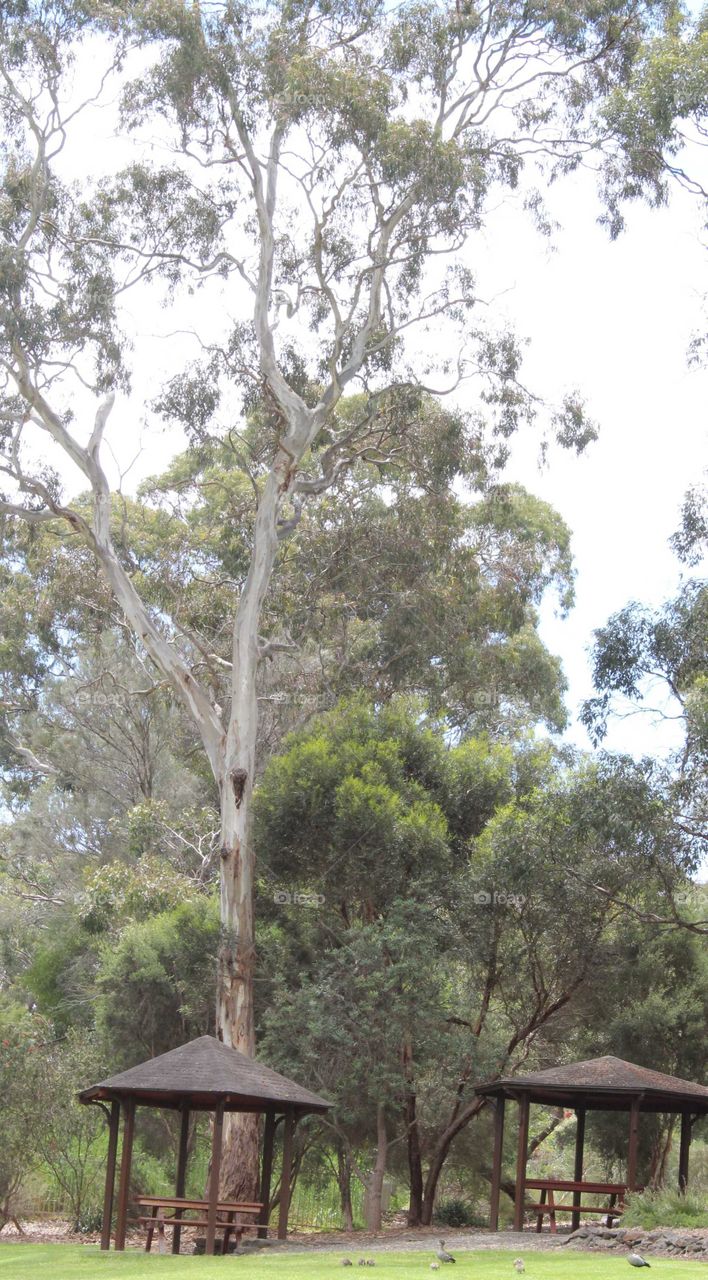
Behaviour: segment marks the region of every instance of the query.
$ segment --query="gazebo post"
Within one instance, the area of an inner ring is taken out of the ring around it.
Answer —
[[[637,1176],[637,1167],[639,1120],[640,1103],[642,1094],[631,1100],[627,1173],[627,1186],[629,1192],[633,1192],[636,1186]]]
[[[125,1244],[127,1213],[132,1157],[136,1104],[134,1098],[128,1097],[123,1104],[124,1116],[122,1148],[115,1236],[114,1246],[116,1251],[124,1251]]]
[[[503,1152],[505,1098],[501,1094],[495,1101],[494,1112],[494,1141],[490,1206],[490,1230],[498,1231],[499,1208]]]
[[[101,1251],[109,1250],[110,1246],[117,1150],[120,1119],[120,1104],[115,1099],[111,1104],[111,1109],[109,1123],[109,1136],[104,1195],[101,1240]]]
[[[186,1182],[186,1170],[188,1151],[190,1112],[188,1105],[183,1104],[181,1108],[181,1122],[176,1177],[175,1194],[177,1198],[184,1198]],[[181,1228],[178,1224],[173,1228],[172,1253],[179,1255],[181,1235]],[[182,1210],[175,1209],[175,1217],[181,1217]]]
[[[217,1106],[215,1112],[212,1142],[211,1173],[210,1177],[207,1218],[208,1222],[205,1251],[206,1255],[213,1255],[215,1242],[220,1173],[224,1110],[224,1102],[222,1099]]]
[[[584,1151],[585,1128],[586,1112],[584,1106],[577,1106],[576,1111],[576,1139],[575,1144],[574,1179],[575,1183],[582,1182]],[[578,1230],[580,1223],[581,1192],[573,1191],[573,1205],[575,1210],[571,1216],[571,1230]]]
[[[683,1193],[687,1190],[689,1167],[689,1153],[691,1138],[691,1114],[684,1111],[681,1115],[681,1124],[678,1175],[679,1191]]]
[[[523,1232],[526,1171],[528,1144],[530,1101],[529,1094],[525,1092],[520,1095],[519,1102],[519,1122],[515,1190],[514,1231]]]
[[[290,1204],[292,1169],[293,1138],[295,1123],[294,1111],[290,1109],[286,1112],[283,1143],[282,1169],[279,1208],[278,1239],[286,1239]]]
[[[270,1197],[273,1157],[276,1118],[273,1109],[265,1112],[265,1121],[262,1156],[260,1190],[260,1199],[262,1207],[259,1217],[258,1238],[267,1239],[270,1205]]]

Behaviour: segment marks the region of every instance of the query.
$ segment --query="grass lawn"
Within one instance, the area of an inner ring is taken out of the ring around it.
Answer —
[[[123,1254],[101,1253],[97,1246],[31,1245],[0,1245],[0,1280],[108,1280],[145,1280],[157,1276],[172,1280],[188,1280],[237,1272],[254,1280],[332,1280],[344,1276],[371,1275],[371,1269],[353,1272],[339,1264],[346,1251],[281,1256],[265,1254],[209,1258],[144,1255],[132,1250]],[[412,1280],[435,1274],[463,1276],[471,1280],[517,1280],[512,1263],[515,1256],[525,1256],[527,1280],[629,1280],[638,1273],[630,1270],[624,1256],[561,1250],[556,1253],[525,1253],[520,1245],[519,1251],[458,1251],[454,1274],[450,1266],[431,1273],[430,1266],[434,1251],[374,1254],[379,1280]],[[657,1258],[650,1264],[663,1280],[707,1280],[706,1263]],[[356,1263],[361,1251],[354,1249],[345,1254]]]

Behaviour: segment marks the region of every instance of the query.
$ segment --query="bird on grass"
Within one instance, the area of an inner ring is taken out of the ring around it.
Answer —
[[[343,1257],[340,1261],[340,1266],[352,1266],[353,1264],[351,1260],[347,1257]]]
[[[525,1272],[525,1265],[523,1259],[518,1258],[514,1260],[513,1266],[516,1272],[520,1274]]]
[[[637,1268],[644,1267],[650,1267],[650,1264],[637,1253],[635,1252],[630,1252],[627,1257],[627,1260],[630,1265]]]
[[[435,1270],[437,1270],[436,1271],[440,1269],[440,1264],[436,1261],[432,1261],[430,1264],[430,1269]]]
[[[445,1250],[445,1241],[441,1239],[439,1242],[440,1248],[435,1255],[440,1263],[455,1263],[455,1258]]]

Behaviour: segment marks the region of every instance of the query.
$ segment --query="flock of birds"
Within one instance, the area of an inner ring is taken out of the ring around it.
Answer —
[[[430,1270],[439,1270],[441,1264],[454,1264],[457,1260],[445,1248],[445,1241],[441,1239],[439,1243],[440,1249],[436,1252],[435,1259],[430,1264]],[[635,1268],[650,1267],[649,1263],[636,1252],[630,1252],[627,1256],[628,1263]],[[526,1269],[523,1258],[516,1258],[512,1264],[518,1275],[524,1273]],[[358,1266],[375,1266],[375,1259],[360,1257],[358,1261]],[[341,1266],[353,1266],[352,1260],[345,1256],[341,1261]]]

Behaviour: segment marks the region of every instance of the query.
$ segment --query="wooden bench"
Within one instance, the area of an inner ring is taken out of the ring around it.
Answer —
[[[580,1215],[585,1214],[603,1214],[606,1219],[606,1225],[611,1226],[614,1219],[618,1219],[623,1215],[625,1198],[628,1188],[627,1184],[559,1180],[555,1179],[528,1179],[525,1183],[525,1189],[540,1190],[540,1202],[527,1204],[527,1208],[536,1215],[536,1232],[541,1233],[544,1213],[548,1215],[551,1233],[557,1233],[556,1214],[560,1212]],[[583,1194],[608,1196],[608,1204],[604,1206],[583,1204],[581,1198]],[[556,1201],[553,1194],[557,1192],[562,1194],[573,1193],[573,1204]],[[637,1186],[636,1191],[644,1189]]]
[[[138,1214],[138,1222],[147,1227],[145,1251],[150,1253],[155,1230],[158,1234],[158,1249],[160,1253],[166,1253],[165,1227],[170,1226],[173,1231],[172,1253],[179,1253],[181,1227],[207,1228],[209,1224],[208,1215],[209,1204],[207,1200],[146,1196],[137,1198],[135,1203],[139,1210],[150,1210]],[[238,1246],[245,1231],[258,1230],[258,1221],[235,1221],[236,1216],[258,1219],[263,1206],[256,1202],[218,1201],[217,1207],[216,1231],[223,1232],[222,1253],[226,1255],[232,1236]],[[198,1215],[185,1217],[185,1213]]]

